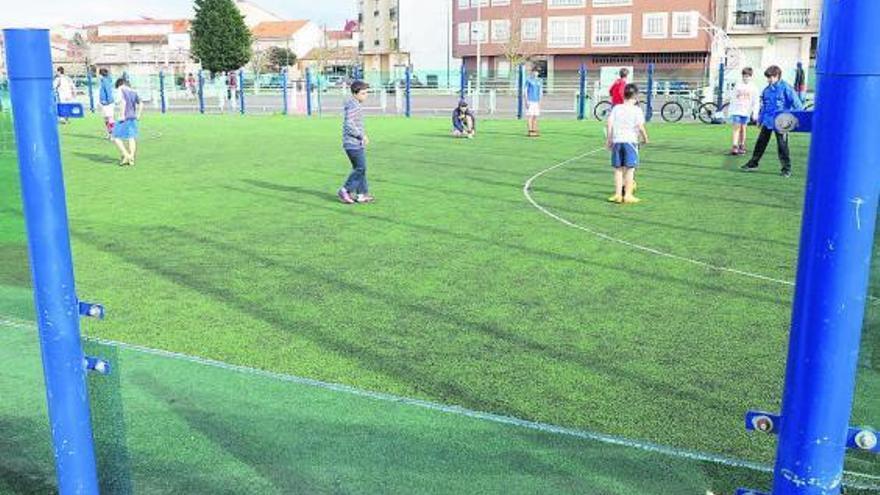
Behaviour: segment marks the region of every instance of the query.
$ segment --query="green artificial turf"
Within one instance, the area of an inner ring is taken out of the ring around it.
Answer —
[[[120,169],[96,118],[61,127],[79,296],[108,305],[108,320],[85,323],[85,334],[247,366],[637,440],[770,463],[776,439],[745,433],[741,416],[748,409],[778,410],[793,289],[788,286],[647,253],[565,225],[534,209],[522,194],[523,183],[539,171],[602,145],[600,124],[568,121],[545,121],[542,139],[525,140],[521,122],[485,121],[474,141],[447,138],[447,121],[370,118],[369,177],[376,204],[343,206],[333,196],[350,167],[340,149],[339,120],[269,117],[149,116],[142,124],[141,154],[136,168]],[[795,178],[782,180],[771,152],[758,174],[739,173],[739,161],[722,156],[729,139],[724,127],[656,125],[639,174],[641,205],[609,205],[611,174],[604,151],[579,159],[534,181],[532,197],[555,214],[584,227],[680,257],[782,280],[794,279],[808,140],[794,136]],[[122,403],[144,414],[126,414],[137,448],[147,452],[169,442],[146,434],[177,436],[167,422],[205,421],[231,435],[246,435],[248,421],[264,425],[242,440],[250,448],[278,443],[270,423],[292,407],[265,379],[254,385],[228,371],[189,371],[156,386],[122,370]],[[3,220],[0,224],[0,315],[30,318],[28,281],[12,165],[0,169]],[[854,422],[877,426],[880,394],[880,314],[876,303],[869,309]],[[286,450],[273,456],[239,452],[229,478],[262,480],[284,493],[304,471],[281,472],[270,465],[301,454]],[[525,457],[544,447],[521,444],[499,433],[496,448],[464,426],[454,432],[469,445],[459,462],[484,464],[492,449],[512,446]],[[219,462],[201,440],[196,454],[140,453],[157,462],[181,463],[194,484]],[[427,419],[420,423],[420,457],[447,458]],[[522,466],[501,463],[495,467],[503,476],[522,475],[521,491],[541,480],[526,457]],[[352,407],[348,418],[331,407],[322,419],[355,422],[359,414],[405,414],[396,412],[358,412],[350,397],[337,397],[335,408]],[[401,492],[445,482],[439,469],[432,479],[400,475],[394,481]],[[549,470],[593,463],[561,449],[547,459]],[[870,456],[850,459],[849,469],[878,477],[880,464]],[[450,467],[477,491],[492,484],[480,473]],[[330,473],[318,470],[302,482],[327,488]],[[160,364],[132,355],[130,359],[153,371],[184,364]],[[189,374],[199,377],[204,393],[185,394]],[[302,394],[333,394],[284,385],[293,402]],[[379,485],[342,483],[353,492],[370,493]],[[243,396],[250,387],[263,389],[250,408]],[[234,437],[213,440],[235,455]],[[365,461],[350,468],[376,474],[376,466]],[[405,442],[406,431],[390,431],[391,442]],[[573,483],[574,493],[615,493],[590,490]],[[875,262],[872,292],[876,295],[880,274]],[[166,403],[179,394],[186,397],[178,408]],[[580,483],[572,474],[559,473],[559,479]],[[419,466],[404,465],[401,470],[423,473]]]

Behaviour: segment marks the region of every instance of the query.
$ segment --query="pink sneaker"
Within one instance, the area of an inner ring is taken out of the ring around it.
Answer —
[[[343,188],[340,188],[337,193],[338,196],[341,202],[345,204],[352,204],[356,202],[351,198],[351,197],[347,190]]]

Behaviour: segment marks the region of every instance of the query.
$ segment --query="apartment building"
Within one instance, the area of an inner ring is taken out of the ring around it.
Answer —
[[[822,6],[822,0],[723,0],[718,3],[717,22],[728,34],[733,44],[737,47],[742,59],[738,65],[742,67],[764,68],[770,65],[778,65],[783,69],[786,79],[792,82],[797,63],[801,61],[809,76],[815,66]]]
[[[399,78],[408,65],[421,74],[445,73],[457,64],[452,59],[451,6],[448,0],[358,0],[360,32],[361,36],[360,51],[366,73],[380,73],[383,79]]]
[[[650,63],[654,63],[659,73],[666,73],[669,77],[702,78],[707,74],[711,47],[711,36],[705,27],[705,20],[714,17],[714,0],[527,0],[451,0],[453,4],[454,57],[463,59],[471,71],[475,71],[478,45],[481,53],[481,75],[503,77],[511,72],[511,60],[527,59],[539,66],[551,82],[556,74],[576,71],[582,63],[592,70],[610,66],[629,66],[640,72]]]
[[[110,21],[87,27],[87,40],[89,48],[89,59],[93,65],[110,69],[112,73],[120,74],[126,72],[132,75],[157,73],[161,69],[175,73],[195,70],[196,65],[191,59],[190,21],[186,19],[161,20],[157,19],[141,19],[124,21]]]
[[[255,51],[262,52],[274,47],[285,48],[292,50],[300,60],[313,50],[323,45],[324,34],[322,29],[314,23],[308,20],[293,20],[291,21],[271,21],[259,23],[251,29]]]

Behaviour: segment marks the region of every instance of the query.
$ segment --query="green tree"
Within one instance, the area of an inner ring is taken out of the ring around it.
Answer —
[[[203,68],[215,73],[225,72],[238,69],[246,65],[251,56],[251,50],[252,38],[244,19],[232,0],[195,0],[195,18],[192,23],[192,52],[194,59],[200,62]]]
[[[288,48],[284,48],[275,46],[269,49],[268,56],[268,63],[269,67],[272,71],[279,72],[282,68],[291,66],[295,64],[297,60],[296,54]]]

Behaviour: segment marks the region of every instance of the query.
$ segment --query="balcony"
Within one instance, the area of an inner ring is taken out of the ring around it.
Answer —
[[[776,27],[779,29],[804,29],[813,26],[812,11],[808,8],[786,8],[776,10]]]
[[[753,10],[751,11],[738,11],[734,12],[735,21],[734,26],[738,28],[762,28],[766,27],[766,18],[765,11],[761,10]]]

